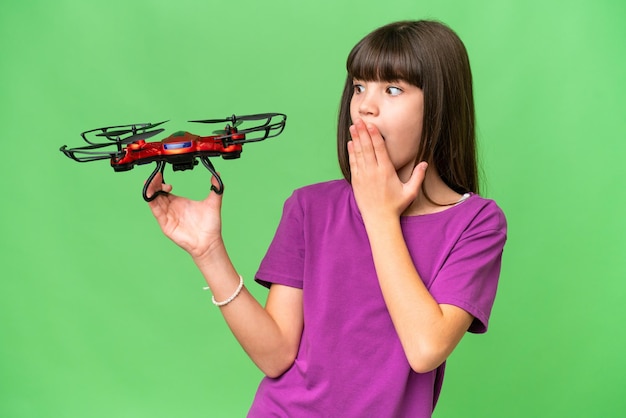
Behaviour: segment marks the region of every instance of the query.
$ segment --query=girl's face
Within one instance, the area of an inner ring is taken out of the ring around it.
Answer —
[[[422,131],[424,97],[421,89],[405,81],[364,81],[353,79],[354,91],[350,105],[350,112],[353,123],[358,119],[362,119],[366,123],[371,123],[380,131],[385,141],[389,156],[401,180],[407,181],[411,174],[416,163],[418,149]]]

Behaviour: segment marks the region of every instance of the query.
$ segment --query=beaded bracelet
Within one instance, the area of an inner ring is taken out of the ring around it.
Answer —
[[[240,281],[238,286],[234,293],[227,299],[223,301],[220,302],[216,301],[216,300],[214,296],[212,296],[212,302],[215,306],[222,307],[228,304],[234,300],[240,293],[243,288],[244,283],[243,278],[241,275],[239,275]],[[210,288],[208,286],[203,288],[203,290],[209,290]]]

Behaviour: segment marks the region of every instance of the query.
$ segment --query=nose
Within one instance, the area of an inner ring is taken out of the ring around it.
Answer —
[[[361,116],[377,116],[379,112],[378,102],[373,91],[367,90],[360,94],[360,100],[358,108],[359,114]]]

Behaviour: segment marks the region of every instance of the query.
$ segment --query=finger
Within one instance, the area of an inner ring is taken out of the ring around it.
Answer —
[[[356,126],[352,125],[350,128],[352,139],[351,143],[352,153],[352,164],[351,169],[353,175],[357,175],[360,173],[364,173],[367,166],[364,158],[361,138]]]
[[[366,124],[371,141],[373,150],[376,160],[379,165],[392,165],[391,161],[388,154],[385,141],[382,135],[376,126],[371,124]]]
[[[354,147],[355,146],[353,140],[352,140],[347,143],[348,156],[349,160],[350,171],[353,176],[358,174],[358,166],[356,162],[356,157]]]
[[[219,186],[219,183],[216,176],[214,175],[212,175],[211,178],[211,184],[215,186]],[[217,176],[220,176],[221,174],[220,172],[216,172]]]
[[[167,211],[167,207],[169,203],[170,193],[172,189],[172,185],[164,184],[162,173],[157,173],[149,184],[146,190],[146,195],[154,197],[147,203],[151,209],[154,216],[158,219]]]
[[[169,192],[173,189],[171,185],[162,185],[166,187],[159,188],[155,190],[148,189],[147,193],[150,196],[155,196],[151,201],[147,202],[154,215],[158,220],[167,213],[171,200],[175,198],[175,196]],[[157,192],[161,190],[167,193],[166,194]],[[156,197],[155,193],[157,193]]]
[[[358,163],[361,158],[362,160],[362,151],[361,142],[359,137],[359,133],[356,126],[355,125],[351,125],[349,129],[352,140],[352,147],[355,160]]]
[[[163,177],[162,173],[158,172],[153,179],[149,185],[147,190],[150,195],[154,195],[155,192],[159,191],[163,191],[168,193],[172,190],[172,186],[168,184],[163,183]]]
[[[376,164],[376,157],[373,146],[372,139],[370,133],[370,127],[374,127],[371,125],[366,125],[362,120],[358,120],[355,124],[359,139],[363,160],[367,164]]]
[[[417,192],[423,183],[428,165],[427,163],[423,161],[418,164],[414,169],[410,178],[406,185],[410,190]]]
[[[211,179],[211,183],[212,187],[211,186],[211,191],[214,191],[214,193],[210,193],[210,195],[213,194],[217,195],[221,198],[224,189],[224,185],[218,180],[218,176],[220,176],[220,172],[216,172],[217,176],[213,175],[212,175]],[[216,192],[219,188],[223,191],[220,193]]]

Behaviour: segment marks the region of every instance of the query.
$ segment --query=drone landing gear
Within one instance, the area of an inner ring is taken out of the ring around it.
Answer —
[[[158,190],[151,196],[147,196],[148,188],[149,186],[159,171],[162,175],[162,179],[164,179],[163,174],[166,162],[164,161],[157,161],[157,166],[151,174],[144,185],[143,190],[143,197],[146,202],[150,202],[160,195],[168,195],[168,193],[162,190]],[[211,190],[220,195],[223,194],[224,186],[222,181],[208,157],[202,155],[199,159],[215,178],[219,186],[211,185]]]
[[[203,156],[199,157],[204,166],[207,168],[218,183],[218,187],[211,185],[211,190],[220,195],[223,194],[224,188],[223,182],[222,182],[221,178],[216,171],[213,165],[210,161],[208,157]]]
[[[168,193],[164,191],[160,190],[156,191],[152,196],[148,196],[147,193],[149,185],[151,184],[155,177],[159,171],[162,175],[162,179],[164,179],[163,174],[165,167],[165,161],[157,161],[157,166],[146,181],[143,188],[143,197],[146,202],[150,202],[154,200],[159,195],[167,195]]]

